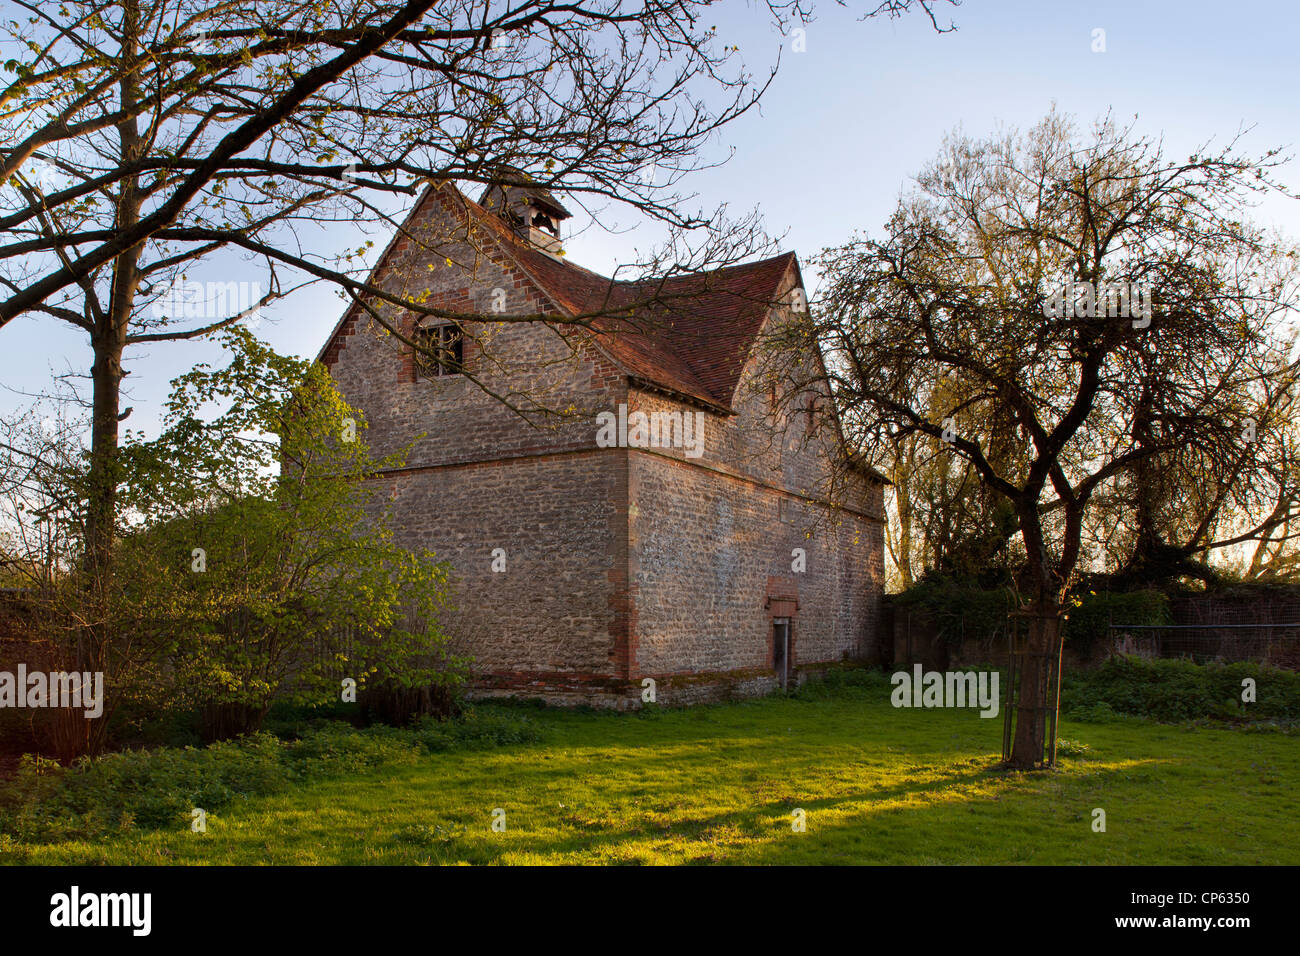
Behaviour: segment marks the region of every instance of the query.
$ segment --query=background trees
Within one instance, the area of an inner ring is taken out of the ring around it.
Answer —
[[[848,430],[868,458],[883,461],[899,442],[924,435],[1012,509],[1024,556],[1018,581],[1032,619],[1029,646],[1040,664],[1057,644],[1063,599],[1083,560],[1084,528],[1096,516],[1102,493],[1125,488],[1147,498],[1148,526],[1173,534],[1171,496],[1271,496],[1284,469],[1269,461],[1271,444],[1257,439],[1285,428],[1296,368],[1281,321],[1295,302],[1297,255],[1242,219],[1250,197],[1275,185],[1276,152],[1249,159],[1229,146],[1180,159],[1167,156],[1160,144],[1104,120],[1082,135],[1067,118],[1052,113],[1032,130],[977,140],[954,134],[886,226],[884,239],[859,239],[820,257],[826,280],[805,332],[822,341]],[[1013,764],[1030,767],[1043,753],[1042,715],[1048,705],[1045,672],[1030,665],[1021,685]],[[1120,288],[1150,290],[1149,313],[1118,308],[1090,308],[1098,290]],[[1211,520],[1191,530],[1190,546],[1203,551]],[[1228,493],[1186,479],[1190,471],[1215,476]],[[1244,520],[1222,503],[1210,508],[1224,524]],[[1064,283],[1074,283],[1055,317],[1049,305]],[[1295,488],[1283,479],[1283,495],[1294,502]]]

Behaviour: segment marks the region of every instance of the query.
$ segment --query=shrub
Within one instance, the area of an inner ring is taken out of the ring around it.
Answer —
[[[462,719],[454,721],[440,721],[427,717],[417,722],[412,732],[423,748],[430,753],[453,749],[483,749],[534,742],[542,739],[542,731],[531,717],[521,714],[481,712],[471,709],[466,711]]]
[[[968,581],[934,573],[893,598],[897,606],[921,609],[933,615],[938,632],[951,645],[959,644],[963,636],[986,639],[1005,633],[1008,613],[1019,604],[1015,591],[1008,588],[986,589]]]
[[[1091,749],[1090,745],[1076,740],[1062,738],[1058,738],[1056,749],[1057,756],[1078,757],[1085,757],[1090,753]]]
[[[1089,720],[1100,713],[1103,707],[1114,713],[1144,717],[1165,722],[1204,719],[1294,720],[1300,718],[1300,674],[1250,662],[1198,664],[1182,660],[1155,660],[1133,657],[1112,657],[1093,671],[1066,673],[1062,688],[1062,709],[1072,717]],[[1245,704],[1241,700],[1244,678],[1256,680],[1256,702]]]
[[[228,739],[259,729],[272,704],[316,705],[338,700],[344,679],[373,697],[379,714],[403,721],[415,713],[453,714],[469,663],[453,653],[440,623],[448,604],[450,567],[431,553],[401,547],[365,479],[403,463],[401,449],[377,457],[365,441],[365,417],[347,404],[322,365],[275,353],[243,327],[231,325],[221,335],[230,364],[217,370],[201,364],[173,381],[163,432],[149,441],[140,432],[125,431],[113,471],[116,499],[111,576],[93,582],[83,578],[84,524],[76,503],[96,499],[76,444],[56,444],[48,464],[42,438],[39,470],[26,487],[47,489],[40,505],[40,551],[3,562],[32,578],[17,610],[3,610],[4,650],[45,656],[43,670],[102,671],[110,688],[103,714],[92,720],[68,708],[51,717],[37,743],[66,759],[103,752],[111,743],[177,744]]]
[[[1107,703],[1103,701],[1077,706],[1069,711],[1069,716],[1076,721],[1095,723],[1103,723],[1114,719],[1118,716],[1113,708]],[[1063,691],[1063,700],[1062,707],[1065,708]]]
[[[971,581],[935,574],[927,577],[893,599],[898,606],[923,610],[933,616],[938,632],[951,645],[957,644],[963,636],[987,640],[1005,634],[1008,613],[1020,604],[1016,593],[1010,588],[986,589]],[[1098,639],[1105,637],[1111,622],[1139,625],[1155,625],[1171,623],[1168,600],[1164,594],[1153,589],[1131,592],[1084,591],[1069,597],[1062,630],[1065,640],[1086,655]]]
[[[360,730],[340,721],[314,720],[296,740],[282,740],[264,731],[207,746],[124,752],[83,760],[68,768],[42,757],[24,756],[16,778],[0,786],[0,831],[21,842],[51,842],[73,839],[94,840],[112,832],[133,829],[149,830],[187,826],[193,807],[216,813],[238,800],[279,792],[303,780],[367,772],[377,767],[411,763],[431,752],[501,746],[540,740],[542,733],[534,720],[523,714],[468,711],[463,719],[439,723],[426,717],[408,730],[378,725]]]
[[[820,677],[808,680],[796,689],[791,696],[795,699],[808,701],[850,697],[875,699],[883,694],[887,696],[890,685],[888,676],[879,670],[865,667],[833,667],[826,670]]]
[[[239,796],[276,792],[288,782],[277,760],[278,741],[268,735],[259,734],[201,749],[192,748],[121,752],[92,760],[84,758],[68,769],[41,758],[24,757],[16,778],[0,789],[0,825],[21,840],[92,839],[109,831],[135,828],[152,829],[184,824],[193,808],[220,809]]]

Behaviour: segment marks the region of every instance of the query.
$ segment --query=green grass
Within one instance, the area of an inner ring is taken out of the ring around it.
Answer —
[[[208,818],[208,832],[191,834],[187,820],[163,831],[127,830],[102,843],[20,844],[0,838],[0,860],[41,864],[548,864],[552,863],[1219,864],[1300,864],[1300,745],[1288,733],[1156,724],[1130,718],[1085,724],[1063,719],[1060,736],[1073,742],[1058,771],[1016,775],[996,769],[1002,721],[956,710],[896,710],[888,705],[888,684],[877,682],[793,699],[777,698],[644,715],[529,711],[545,739],[488,750],[456,750],[304,784],[273,796],[241,800]],[[1093,808],[1106,810],[1106,833],[1092,832]],[[491,831],[492,810],[506,810],[506,832]],[[791,812],[806,811],[807,832],[793,833]]]

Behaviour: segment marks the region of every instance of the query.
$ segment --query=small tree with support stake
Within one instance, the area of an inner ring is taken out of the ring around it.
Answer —
[[[1055,641],[1041,652],[1028,640],[1033,612],[1021,609],[1008,615],[1008,665],[1006,687],[1003,700],[1004,723],[1002,745],[1002,761],[1011,766],[1015,740],[1021,732],[1032,741],[1042,741],[1043,751],[1033,763],[1033,768],[1050,768],[1056,765],[1057,724],[1059,709],[1063,636],[1058,627]],[[1018,682],[1024,680],[1025,673],[1035,675],[1031,679],[1045,681],[1045,686],[1027,688],[1022,695]],[[1031,702],[1029,706],[1017,706],[1020,699]],[[1037,704],[1046,701],[1046,707]]]

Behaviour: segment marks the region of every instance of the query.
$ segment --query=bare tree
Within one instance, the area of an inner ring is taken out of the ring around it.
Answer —
[[[1047,661],[1059,652],[1061,605],[1082,558],[1082,531],[1099,489],[1159,455],[1193,447],[1223,468],[1261,475],[1242,435],[1249,419],[1259,434],[1280,427],[1279,384],[1295,374],[1280,323],[1296,303],[1297,253],[1270,240],[1243,219],[1243,206],[1276,184],[1277,151],[1252,159],[1239,154],[1235,141],[1181,160],[1168,157],[1162,146],[1106,119],[1081,136],[1069,119],[1053,113],[1031,130],[977,141],[954,134],[891,219],[882,240],[857,240],[823,255],[824,284],[805,333],[824,343],[832,385],[851,435],[867,458],[883,461],[900,435],[925,434],[971,466],[981,483],[1013,506],[1026,557],[1020,583],[1031,619],[1011,764],[1024,769],[1043,760],[1049,697]]]
[[[1175,448],[1153,451],[1098,492],[1101,527],[1092,530],[1094,538],[1105,538],[1114,556],[1111,568],[1116,585],[1126,587],[1161,585],[1183,576],[1214,584],[1224,571],[1233,571],[1232,551],[1237,553],[1236,570],[1248,579],[1286,576],[1295,563],[1300,514],[1300,438],[1295,411],[1300,382],[1281,351],[1273,357],[1273,368],[1263,368],[1254,390],[1259,409],[1267,416],[1263,425],[1245,413],[1237,442],[1224,446],[1190,442]],[[1136,434],[1140,445],[1151,445],[1155,439],[1145,427]],[[1164,374],[1180,377],[1185,370],[1168,369]],[[1243,566],[1241,551],[1251,551]]]
[[[290,1],[204,4],[182,0],[71,3],[53,7],[19,1],[32,14],[13,31],[31,58],[8,64],[18,77],[0,95],[0,121],[8,148],[0,165],[4,189],[0,225],[11,239],[0,247],[0,325],[27,311],[47,315],[86,331],[93,351],[92,452],[96,473],[87,544],[90,571],[105,564],[111,539],[124,349],[128,346],[208,335],[285,293],[283,270],[383,297],[360,278],[361,256],[305,249],[305,227],[359,219],[388,220],[379,199],[412,194],[432,177],[487,181],[506,163],[544,168],[579,192],[615,197],[682,229],[700,227],[704,221],[678,211],[678,197],[631,174],[648,164],[683,173],[708,135],[752,106],[761,90],[700,25],[692,3],[620,4],[380,2],[365,0],[326,7]],[[255,299],[185,328],[167,299],[185,269],[225,248],[260,258],[265,279]],[[708,80],[728,98],[715,113],[687,94],[687,87]]]

